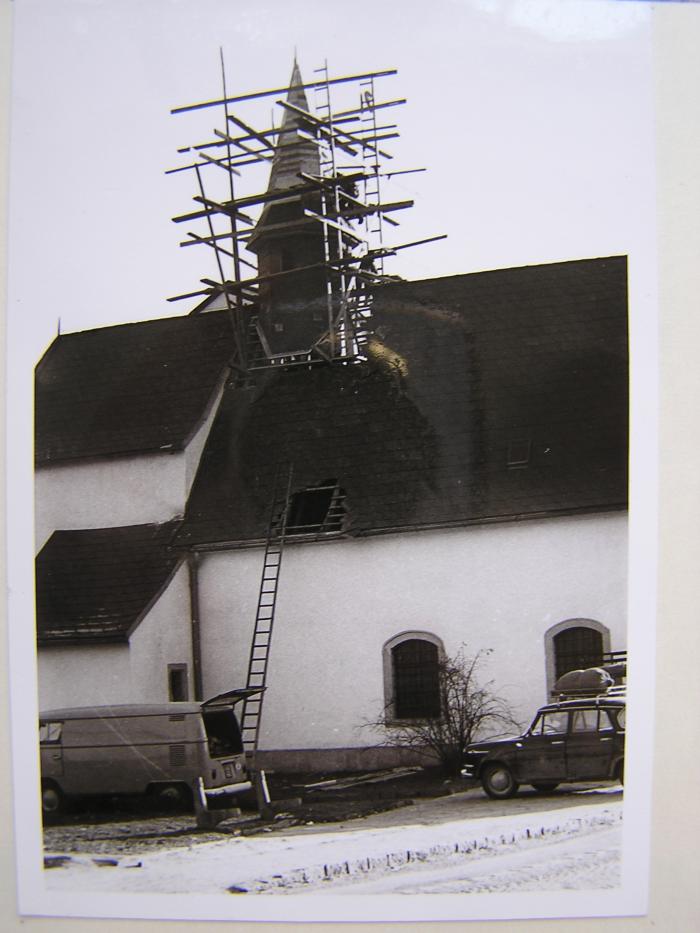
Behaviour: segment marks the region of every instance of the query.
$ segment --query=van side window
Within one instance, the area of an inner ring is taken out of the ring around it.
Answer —
[[[61,739],[62,729],[63,723],[58,722],[54,723],[40,723],[39,732],[40,743],[58,743]]]

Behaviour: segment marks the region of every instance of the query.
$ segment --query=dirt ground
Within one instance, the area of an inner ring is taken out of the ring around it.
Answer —
[[[290,827],[342,822],[399,808],[423,799],[435,799],[469,787],[462,779],[447,780],[437,769],[396,769],[371,774],[282,774],[270,773],[266,775],[272,804],[269,812],[262,818],[258,813],[252,793],[239,801],[240,809],[221,812],[222,822],[210,829],[197,829],[193,812],[189,808],[159,805],[145,798],[119,798],[75,801],[64,815],[44,826],[44,848],[53,852],[105,852],[134,851],[212,841],[226,834],[253,835],[278,831]]]

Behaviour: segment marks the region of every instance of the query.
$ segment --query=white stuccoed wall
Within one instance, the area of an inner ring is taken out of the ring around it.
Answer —
[[[187,566],[184,562],[179,568],[165,591],[130,637],[132,697],[128,702],[165,702],[169,700],[167,672],[169,664],[188,664],[189,699],[194,699],[189,584]]]
[[[185,475],[186,471],[185,454],[181,452],[172,454],[157,454],[70,463],[37,468],[35,475],[36,507],[36,547],[37,553],[54,530],[104,528],[166,521],[183,512],[186,495]]]
[[[129,650],[128,645],[111,645],[97,646],[91,645],[75,647],[47,647],[38,649],[39,710],[44,710],[77,706],[125,703],[131,702],[132,690]]]
[[[155,453],[74,461],[40,466],[35,470],[35,545],[38,553],[54,530],[89,529],[162,522],[184,514],[186,502],[223,389],[223,380],[206,411],[200,424],[183,451]]]
[[[161,702],[168,701],[168,664],[185,663],[188,667],[190,698],[193,698],[190,611],[187,566],[182,564],[159,599],[132,634],[128,645],[86,645],[79,647],[45,647],[38,650],[39,709],[107,704]]]
[[[483,669],[484,679],[495,679],[495,689],[509,699],[524,722],[546,698],[545,631],[566,619],[593,619],[610,629],[612,650],[625,648],[627,520],[623,512],[605,515],[552,519],[306,545],[288,545],[284,554],[261,737],[261,749],[341,748],[372,744],[372,735],[361,724],[379,715],[384,706],[382,647],[392,637],[406,630],[428,631],[442,639],[448,655],[454,654],[463,643],[471,654],[481,648],[494,649]],[[207,554],[201,561],[200,596],[205,696],[244,684],[263,555],[262,549]]]

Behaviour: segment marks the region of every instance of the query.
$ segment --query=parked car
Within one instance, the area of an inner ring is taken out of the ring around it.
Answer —
[[[543,706],[537,713],[529,729],[520,737],[474,743],[467,748],[461,776],[480,781],[486,794],[496,800],[515,796],[520,784],[529,784],[542,793],[551,791],[562,783],[607,779],[622,781],[624,768],[625,698],[612,695],[562,701]]]
[[[175,702],[156,704],[134,704],[47,710],[39,716],[42,805],[44,816],[59,814],[67,798],[95,795],[150,794],[195,805],[203,810],[251,789],[239,724],[232,707],[254,691],[239,688],[204,702]]]

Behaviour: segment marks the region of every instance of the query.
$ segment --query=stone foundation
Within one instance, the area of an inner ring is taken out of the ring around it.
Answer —
[[[377,770],[403,766],[428,765],[432,763],[426,756],[409,749],[377,747],[352,747],[346,748],[272,750],[259,750],[256,755],[257,764],[261,769],[288,773],[303,772],[359,772]]]

